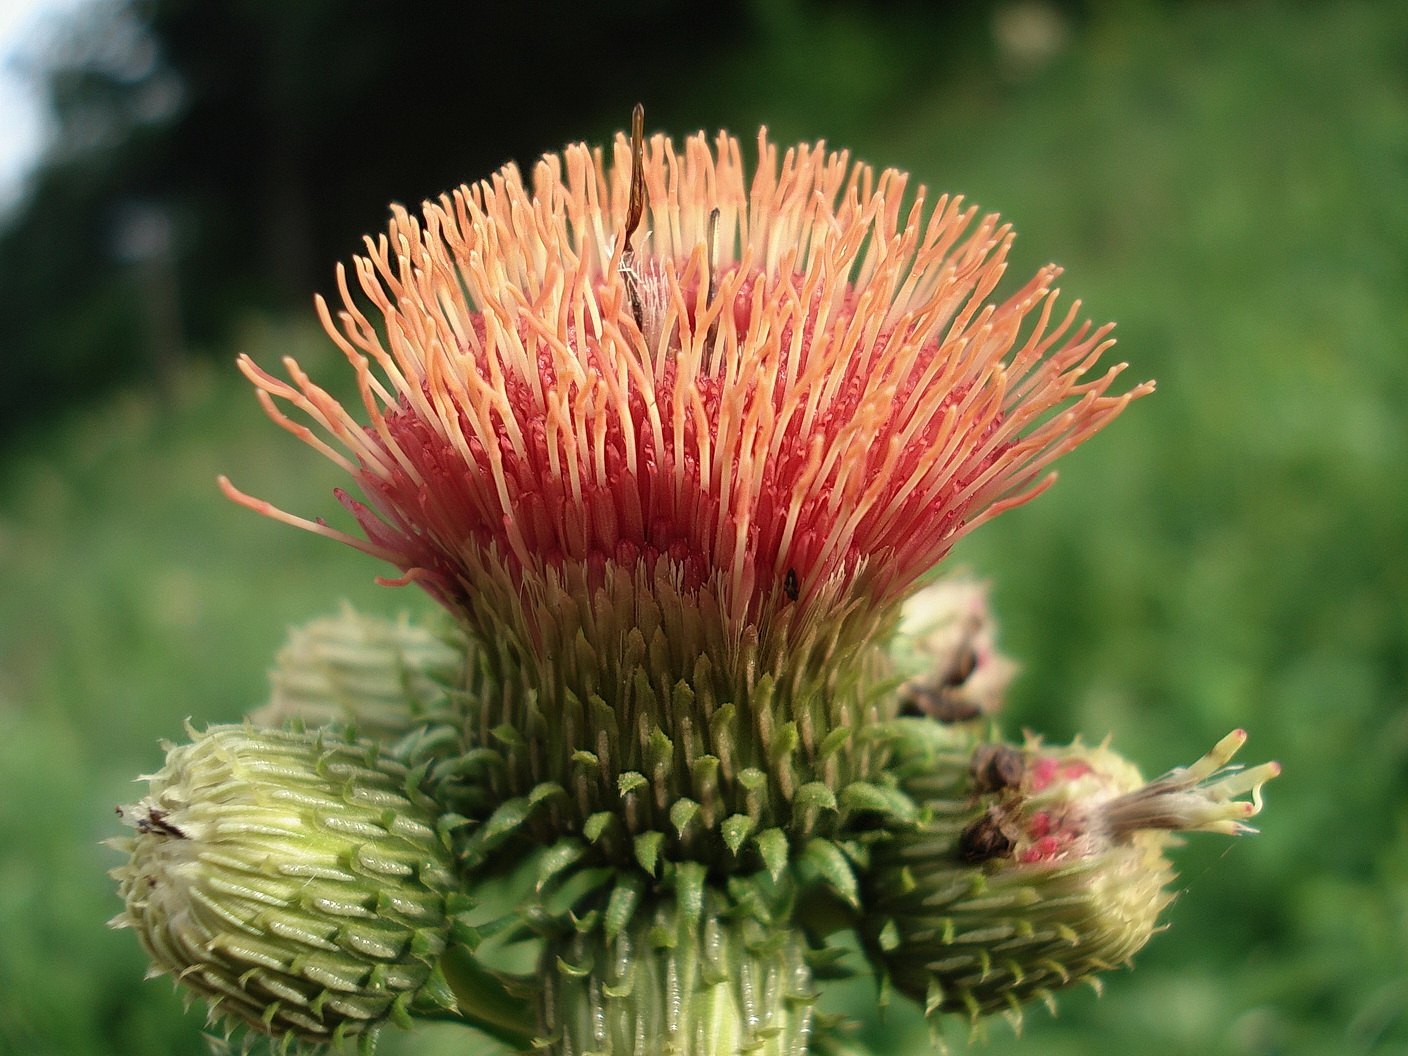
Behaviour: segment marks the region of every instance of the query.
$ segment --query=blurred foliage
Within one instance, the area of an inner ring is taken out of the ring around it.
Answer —
[[[755,62],[778,73],[772,94],[837,109],[855,123],[908,86],[902,75],[939,67],[917,33],[953,23],[968,5],[792,4],[768,0],[616,0],[608,5],[545,0],[528,3],[445,3],[441,0],[301,0],[297,3],[232,0],[99,0],[32,62],[53,111],[54,136],[26,197],[0,233],[0,363],[13,383],[0,392],[0,441],[50,408],[142,373],[168,375],[185,348],[221,349],[250,310],[302,305],[367,231],[379,227],[390,199],[415,203],[515,158],[527,162],[573,138],[598,138],[619,124],[638,99],[664,117],[747,79],[737,73]],[[834,72],[856,71],[817,96],[818,59]]]
[[[1035,502],[982,528],[951,559],[993,580],[1007,650],[1026,664],[1007,722],[1058,738],[1106,736],[1153,772],[1190,761],[1234,725],[1252,731],[1247,757],[1281,759],[1260,835],[1233,843],[1201,837],[1179,852],[1182,893],[1134,974],[1112,973],[1104,995],[1066,994],[1057,1020],[1036,1009],[1020,1039],[998,1023],[984,1053],[1378,1056],[1408,1051],[1408,191],[1408,9],[1399,3],[1233,2],[967,5],[942,17],[920,7],[760,0],[740,9],[643,4],[556,28],[454,23],[459,8],[344,3],[326,47],[348,61],[322,79],[301,68],[315,97],[289,115],[299,147],[335,158],[343,180],[304,186],[320,217],[303,251],[319,276],[377,224],[386,198],[412,199],[574,137],[601,138],[639,95],[652,125],[676,132],[768,122],[781,140],[823,137],[1000,210],[1017,227],[1016,275],[1056,257],[1096,318],[1116,318],[1134,379],[1157,376],[1161,389],[1063,464],[1063,481]],[[297,512],[334,516],[335,471],[265,421],[231,369],[187,362],[164,399],[141,388],[55,415],[51,402],[140,360],[147,333],[95,220],[124,199],[174,202],[185,340],[212,341],[221,327],[264,364],[289,351],[326,377],[333,352],[305,323],[248,321],[273,273],[257,263],[268,186],[238,156],[258,136],[214,106],[282,114],[281,78],[299,71],[314,21],[284,39],[284,67],[259,60],[197,80],[179,62],[250,46],[283,5],[163,3],[136,10],[189,36],[150,67],[182,70],[178,108],[70,165],[56,157],[0,250],[4,415],[49,411],[0,472],[0,1052],[152,1056],[201,1051],[198,1014],[182,1015],[167,983],[141,983],[142,959],[130,937],[100,927],[117,908],[99,840],[117,831],[110,811],[185,719],[231,720],[264,696],[262,676],[288,624],[333,611],[342,597],[374,611],[425,610],[423,597],[372,586],[370,563],[323,540],[260,520],[217,497],[215,473]],[[880,1053],[925,1052],[925,1031],[900,1007],[877,1019],[873,989],[859,983],[836,996]],[[424,77],[376,81],[354,44],[386,36],[423,67]],[[377,154],[417,157],[398,186],[382,185]],[[425,1052],[469,1052],[461,1031],[427,1030]],[[40,330],[13,330],[40,297],[58,297]],[[225,169],[229,187],[181,181],[202,165]],[[223,228],[206,243],[181,227],[188,215]],[[197,34],[197,6],[231,20]],[[659,32],[638,46],[622,25]],[[421,1051],[393,1038],[388,1053]]]
[[[393,195],[416,201],[516,156],[530,157],[567,139],[604,106],[628,113],[636,81],[664,82],[682,47],[722,41],[724,36],[691,37],[686,29],[707,16],[726,34],[743,16],[737,3],[637,0],[605,6],[566,3],[448,4],[432,0],[302,0],[298,3],[166,0],[108,0],[84,15],[41,62],[55,123],[55,140],[25,202],[0,241],[0,271],[10,295],[0,302],[0,362],[21,387],[0,396],[0,414],[11,428],[35,408],[132,375],[150,328],[143,302],[154,297],[144,273],[164,264],[179,289],[181,335],[198,344],[218,343],[249,309],[303,303],[332,260],[346,255],[379,220]],[[156,217],[165,230],[154,240],[144,219]]]

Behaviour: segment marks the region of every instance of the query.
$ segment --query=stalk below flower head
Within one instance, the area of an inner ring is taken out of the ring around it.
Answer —
[[[935,200],[898,170],[875,171],[819,144],[780,151],[760,131],[758,167],[749,181],[735,138],[645,139],[633,137],[618,136],[612,161],[582,144],[537,162],[530,191],[515,167],[426,204],[421,218],[396,207],[389,230],[339,275],[340,310],[318,301],[324,324],[356,370],[368,424],[363,425],[288,359],[289,384],[242,360],[272,417],[350,471],[368,504],[340,493],[366,540],[276,510],[225,485],[231,495],[258,510],[344,541],[394,565],[486,635],[499,620],[541,648],[536,614],[556,584],[581,578],[591,590],[622,569],[645,585],[666,577],[688,595],[709,594],[732,639],[795,606],[808,617],[888,610],[971,528],[1034,495],[1049,483],[1048,464],[1103,426],[1152,384],[1110,395],[1120,364],[1097,372],[1110,327],[1074,326],[1079,304],[1057,313],[1052,265],[1001,302],[988,302],[1004,270],[1011,229],[946,195]],[[275,400],[297,409],[313,428],[286,417]]]

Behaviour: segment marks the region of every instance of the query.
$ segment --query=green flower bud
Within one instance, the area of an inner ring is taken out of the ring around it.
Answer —
[[[578,933],[548,944],[541,975],[545,986],[542,1004],[547,1052],[562,1056],[806,1056],[813,1020],[813,984],[800,934],[733,903],[703,881],[702,869],[672,897],[644,893],[627,877],[620,882],[607,905]]]
[[[136,834],[110,843],[131,857],[113,872],[126,907],[111,924],[132,928],[152,960],[149,976],[167,974],[207,1000],[211,1018],[291,1039],[325,1043],[372,1030],[391,1017],[404,1023],[413,1001],[446,1003],[437,964],[446,945],[454,877],[430,806],[408,784],[406,770],[371,747],[322,736],[237,726],[214,726],[185,745],[171,747],[162,772],[148,776],[151,791],[137,804],[119,809]]]
[[[363,615],[346,605],[338,615],[321,619],[293,629],[270,674],[271,698],[248,717],[259,726],[281,727],[292,721],[311,728],[333,725],[354,729],[358,736],[385,743],[399,739],[415,726],[452,710],[449,692],[464,682],[466,643],[452,645],[443,637],[402,617],[398,621]]]
[[[984,742],[932,723],[900,721],[896,761],[905,790],[924,806],[928,817],[917,829],[877,844],[868,881],[866,943],[897,989],[924,1003],[927,1012],[965,1012],[973,1016],[1011,1009],[1129,960],[1152,936],[1174,872],[1163,855],[1172,831],[1248,832],[1244,820],[1260,810],[1260,786],[1280,771],[1274,762],[1243,771],[1226,765],[1246,739],[1242,730],[1228,736],[1200,761],[1146,784],[1132,765],[1104,746],[1049,747],[1034,741],[1020,747]]]

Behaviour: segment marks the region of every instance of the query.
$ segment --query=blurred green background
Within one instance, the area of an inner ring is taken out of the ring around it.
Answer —
[[[239,350],[266,364],[292,352],[314,371],[335,364],[307,303],[395,198],[409,202],[576,138],[603,138],[642,100],[650,127],[678,134],[726,126],[748,139],[763,121],[782,142],[822,138],[1003,213],[1019,230],[1014,277],[1054,258],[1095,319],[1113,318],[1134,380],[1157,377],[1160,391],[1066,461],[1056,488],[970,537],[950,560],[992,580],[1006,648],[1025,665],[1007,721],[1057,738],[1106,736],[1152,773],[1190,761],[1233,726],[1251,731],[1248,759],[1283,762],[1256,838],[1199,837],[1178,852],[1179,896],[1135,970],[1062,998],[1058,1018],[1036,1009],[1020,1038],[999,1022],[976,1052],[1055,1055],[1408,1054],[1408,143],[1408,4],[1385,2],[977,2],[939,5],[766,0],[497,5],[359,0],[157,0],[89,7],[36,63],[55,117],[49,150],[0,234],[0,876],[0,1054],[200,1054],[201,1017],[143,973],[135,941],[101,926],[118,909],[101,840],[119,831],[112,813],[184,720],[233,720],[264,696],[264,673],[288,625],[333,611],[344,597],[371,611],[425,610],[418,594],[374,587],[372,563],[323,540],[265,521],[219,497],[216,473],[289,509],[336,517],[333,468],[267,423],[230,362]],[[871,991],[841,993],[878,1053],[928,1052],[925,1032],[901,1010],[877,1019]],[[464,1033],[438,1028],[387,1044],[392,1055],[468,1053]]]

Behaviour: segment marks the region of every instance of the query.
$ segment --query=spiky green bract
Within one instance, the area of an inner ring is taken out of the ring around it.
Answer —
[[[922,1002],[928,1013],[1018,1011],[1019,1006],[1127,961],[1148,941],[1170,896],[1164,889],[1174,874],[1163,854],[1171,830],[1247,831],[1240,821],[1260,808],[1259,786],[1280,771],[1273,763],[1238,772],[1225,765],[1246,737],[1238,730],[1198,763],[1145,784],[1135,768],[1106,747],[1049,747],[1032,740],[1020,747],[985,741],[974,734],[921,719],[894,722],[894,766],[902,788],[922,805],[925,817],[918,829],[894,833],[873,846],[872,868],[866,873],[865,941],[896,989]],[[1250,802],[1233,798],[1249,791]]]
[[[311,729],[328,726],[351,730],[359,737],[385,744],[396,742],[418,725],[439,720],[453,723],[460,708],[452,696],[463,687],[469,648],[461,631],[448,623],[435,630],[413,623],[405,616],[395,620],[361,614],[345,604],[340,613],[293,628],[270,673],[271,695],[268,702],[248,716],[253,724],[272,727],[299,724]]]
[[[369,1039],[387,1019],[405,1023],[412,1006],[453,1003],[437,967],[459,899],[433,807],[410,785],[406,769],[371,746],[319,734],[218,725],[173,748],[142,801],[120,810],[136,834],[110,843],[130,855],[114,872],[126,907],[112,925],[132,928],[152,960],[149,975],[167,975],[207,1000],[211,1017],[231,1028],[241,1023],[289,1042],[332,1043],[353,1035]]]
[[[624,911],[615,896],[578,931],[549,942],[543,956],[542,1046],[554,1056],[801,1056],[808,1052],[815,996],[805,948],[797,931],[771,916],[759,901],[731,899],[711,885],[684,883],[673,891],[640,893]]]
[[[884,753],[856,732],[894,714],[897,704],[885,680],[889,670],[880,645],[894,612],[837,611],[818,599],[810,609],[781,600],[765,622],[731,627],[708,584],[686,591],[662,563],[653,574],[642,564],[632,571],[611,564],[591,572],[577,565],[549,572],[541,594],[482,596],[475,603],[494,689],[471,702],[470,753],[459,765],[468,793],[498,804],[490,816],[459,802],[450,788],[446,804],[480,824],[468,852],[472,863],[521,835],[542,847],[568,836],[586,841],[593,857],[617,867],[636,867],[645,845],[660,860],[704,862],[723,872],[750,872],[765,866],[777,846],[796,849],[837,829],[846,788],[877,780]],[[532,627],[532,641],[523,641],[523,627]]]

